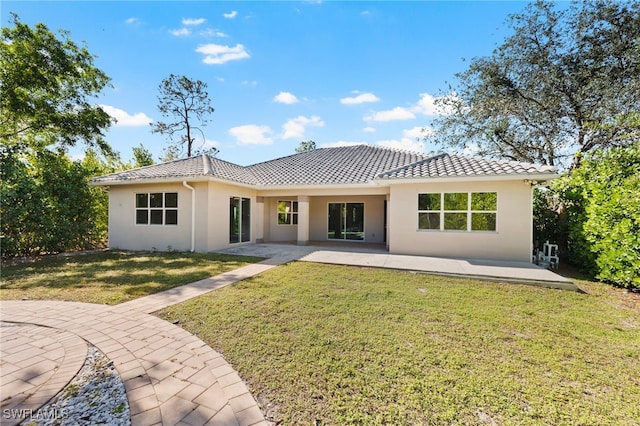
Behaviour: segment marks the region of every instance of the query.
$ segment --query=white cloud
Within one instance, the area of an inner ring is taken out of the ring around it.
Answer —
[[[206,37],[214,37],[225,38],[229,37],[227,34],[221,31],[212,29],[213,28],[209,28],[202,30],[200,33],[201,36]]]
[[[278,103],[289,104],[294,104],[300,101],[298,99],[296,96],[289,92],[280,92],[279,94],[274,97],[273,101]]]
[[[415,152],[424,152],[424,143],[410,138],[403,138],[400,140],[384,140],[376,142],[376,145],[391,148]]]
[[[261,125],[243,125],[241,126],[237,126],[229,129],[228,133],[235,138],[240,145],[269,145],[273,143],[273,141],[270,135],[273,133],[269,126]]]
[[[405,129],[403,132],[403,136],[407,138],[421,138],[426,135],[425,134],[422,130],[426,128],[424,127],[420,126],[416,126],[410,129]]]
[[[372,93],[363,93],[353,97],[347,97],[340,99],[340,103],[346,105],[360,104],[365,103],[378,102],[380,99]]]
[[[202,148],[206,150],[207,149],[215,148],[219,148],[222,144],[219,142],[214,140],[206,139],[205,139],[203,145],[202,143]]]
[[[245,80],[241,82],[242,85],[249,86],[255,86],[259,83],[255,80]]]
[[[282,127],[284,131],[283,139],[296,138],[303,138],[307,127],[310,126],[319,127],[323,127],[325,123],[317,116],[313,116],[309,118],[303,116],[299,116],[293,119],[289,119]]]
[[[426,93],[421,93],[418,102],[412,106],[408,107],[396,107],[390,110],[379,111],[375,111],[364,117],[364,121],[375,122],[383,122],[415,119],[417,114],[428,116],[443,115],[447,115],[453,112],[451,108],[444,108],[437,104],[438,99],[442,99]],[[454,92],[446,96],[447,99],[455,101],[461,101]],[[352,101],[364,95],[362,95],[352,98],[345,98],[341,100],[342,104],[346,100],[351,103],[356,103]]]
[[[189,18],[183,18],[181,22],[182,22],[183,25],[190,26],[195,26],[203,24],[207,20],[204,18],[191,19]]]
[[[238,44],[233,47],[211,43],[209,44],[201,45],[196,50],[196,52],[201,53],[205,56],[203,60],[203,63],[212,65],[223,64],[230,61],[250,58],[250,57],[243,44]]]
[[[129,17],[125,22],[127,24],[135,24],[140,22],[138,18],[133,17]]]
[[[384,122],[400,120],[405,120],[412,119],[416,118],[415,114],[410,110],[406,108],[401,107],[397,107],[391,110],[374,112],[370,115],[364,117],[364,121]]]
[[[427,93],[420,93],[420,99],[412,110],[413,111],[427,116],[444,115],[448,115],[453,112],[451,108],[448,108],[437,105],[436,100],[446,98],[456,101],[460,100],[455,93],[451,93],[451,94],[444,97],[435,97]]]
[[[229,19],[233,19],[237,16],[238,12],[234,10],[228,13],[224,13],[223,16],[224,18]]]
[[[145,114],[140,112],[135,114],[131,115],[124,110],[107,105],[99,105],[108,115],[117,120],[116,126],[125,126],[129,127],[142,126],[146,126],[150,124],[153,120]]]
[[[360,141],[336,141],[336,142],[321,144],[320,147],[323,148],[338,147],[351,146],[362,145],[366,145],[366,142]]]
[[[369,126],[366,127],[362,129],[362,130],[367,133],[372,133],[376,132],[376,128]]]
[[[184,27],[176,30],[169,30],[169,33],[173,35],[178,37],[183,36],[187,36],[191,34],[191,31],[187,28]]]

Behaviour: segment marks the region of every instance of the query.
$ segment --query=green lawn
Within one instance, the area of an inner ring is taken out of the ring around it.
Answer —
[[[178,323],[221,352],[239,372],[273,420],[286,424],[418,424],[451,425],[485,424],[516,425],[637,425],[640,420],[640,310],[635,300],[619,290],[597,283],[579,282],[588,294],[519,285],[499,284],[394,271],[294,262],[250,279],[163,310],[162,317]]]
[[[16,259],[2,263],[0,275],[0,300],[17,299],[45,299],[64,300],[106,304],[116,304],[202,279],[262,260],[261,258],[216,254],[178,253],[161,253],[145,254],[126,252],[100,252],[96,253],[67,256],[44,256],[23,261]]]

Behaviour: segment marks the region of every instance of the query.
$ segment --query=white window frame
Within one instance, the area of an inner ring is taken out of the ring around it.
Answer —
[[[473,191],[469,192],[430,192],[418,193],[417,202],[418,200],[417,219],[417,230],[420,232],[461,232],[484,233],[497,233],[498,225],[498,195],[497,191]],[[489,193],[496,194],[496,206],[495,210],[476,210],[472,209],[472,200],[473,194],[480,194],[482,193]],[[495,229],[491,230],[472,230],[473,214],[494,214],[496,217]],[[449,210],[445,209],[445,194],[454,194],[457,193],[463,193],[467,194],[467,206],[466,210]],[[445,229],[445,213],[462,213],[466,214],[466,229]],[[421,195],[428,195],[439,195],[440,199],[440,206],[439,210],[424,210],[419,208],[420,204],[419,200]],[[435,214],[436,212],[439,216],[439,229],[420,228],[420,214]]]
[[[141,192],[135,194],[134,223],[137,226],[178,226],[178,210],[179,202],[178,204],[179,192]],[[151,207],[151,194],[162,194],[162,207]],[[152,211],[162,211],[162,223],[151,223],[151,215]],[[176,200],[176,207],[167,207],[166,198],[167,194],[175,194]],[[167,224],[167,212],[175,210],[176,218],[176,223]],[[138,223],[138,211],[147,211],[147,223]],[[138,207],[138,195],[146,195],[147,201],[147,207]]]
[[[276,224],[280,226],[298,226],[298,221],[299,205],[297,200],[281,200],[283,199],[277,201],[276,208]],[[280,203],[289,203],[290,210],[283,213],[280,212]],[[283,223],[280,222],[280,215],[285,214],[289,222]]]

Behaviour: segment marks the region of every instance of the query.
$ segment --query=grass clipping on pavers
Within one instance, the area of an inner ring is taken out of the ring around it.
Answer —
[[[161,317],[178,323],[219,351],[238,370],[270,419],[285,424],[555,424],[636,424],[640,416],[640,313],[635,308],[611,304],[605,297],[519,285],[500,284],[404,272],[298,262],[285,265],[248,280],[164,310]]]

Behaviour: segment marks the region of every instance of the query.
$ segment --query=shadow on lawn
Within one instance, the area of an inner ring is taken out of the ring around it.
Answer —
[[[150,291],[155,292],[185,284],[240,267],[244,264],[259,262],[263,258],[239,256],[224,254],[114,252],[102,252],[74,256],[68,255],[43,256],[37,258],[19,259],[3,262],[3,279],[2,288],[27,290],[43,287],[56,289],[94,287],[112,288],[126,287],[125,293],[133,295],[143,295]]]

